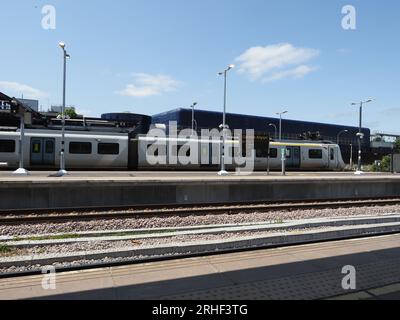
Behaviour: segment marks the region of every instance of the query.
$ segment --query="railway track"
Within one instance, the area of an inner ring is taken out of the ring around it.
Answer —
[[[300,202],[295,201],[276,203],[246,203],[230,205],[224,204],[218,204],[203,206],[196,205],[162,206],[152,206],[146,207],[142,206],[113,208],[92,208],[56,209],[20,210],[0,211],[0,224],[11,225],[26,223],[42,223],[46,222],[79,221],[99,219],[118,219],[140,217],[144,216],[149,217],[171,215],[180,215],[185,216],[189,215],[220,214],[230,214],[260,211],[287,211],[313,209],[325,209],[346,208],[376,206],[387,206],[400,204],[400,198],[380,199],[346,200],[331,200]]]

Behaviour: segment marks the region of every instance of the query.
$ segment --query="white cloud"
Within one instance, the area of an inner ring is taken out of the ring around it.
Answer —
[[[316,70],[316,68],[314,67],[310,67],[306,65],[301,65],[295,68],[279,72],[272,73],[270,76],[264,78],[263,80],[264,82],[268,82],[278,80],[285,78],[292,78],[294,79],[301,78],[310,73]]]
[[[352,50],[348,48],[341,48],[337,50],[337,53],[344,55],[352,53]]]
[[[38,99],[43,98],[48,96],[48,94],[39,90],[24,84],[22,84],[15,82],[4,81],[0,81],[0,90],[9,95],[13,95],[17,97],[20,97],[23,93],[24,97],[24,98],[31,99]]]
[[[250,76],[252,80],[273,81],[289,77],[296,78],[302,77],[316,69],[304,64],[316,57],[320,54],[320,51],[312,48],[298,48],[288,43],[282,43],[263,47],[259,46],[250,48],[237,58],[235,59],[239,64],[239,73],[246,74]]]
[[[134,73],[135,82],[132,84],[128,84],[123,90],[116,92],[119,94],[124,96],[137,97],[145,97],[159,95],[163,93],[177,90],[182,83],[166,75],[158,74],[160,75],[153,75],[142,73]]]

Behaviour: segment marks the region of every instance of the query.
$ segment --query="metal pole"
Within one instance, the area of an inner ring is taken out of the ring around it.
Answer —
[[[192,105],[192,134],[194,131],[194,105]]]
[[[281,143],[282,139],[282,114],[280,114],[280,118],[279,133],[279,140]]]
[[[220,151],[221,157],[221,171],[217,174],[221,176],[228,175],[228,173],[225,169],[225,159],[226,129],[226,114],[227,94],[227,72],[233,68],[234,68],[234,65],[230,65],[229,67],[222,72],[219,73],[219,75],[223,75],[224,77],[224,100],[223,115],[222,134],[223,138],[223,142],[221,148],[223,149],[221,153]]]
[[[353,170],[353,144],[350,144],[350,169]]]
[[[66,96],[66,61],[67,57],[66,55],[66,51],[64,48],[64,67],[63,86],[63,97],[62,116],[62,139],[61,158],[61,164],[60,166],[61,170],[65,171],[65,122],[65,116]]]
[[[223,117],[222,132],[222,136],[223,140],[221,148],[222,149],[221,156],[221,170],[218,175],[226,175],[228,174],[225,168],[225,149],[226,139],[225,135],[226,123],[226,111],[227,91],[227,71],[229,70],[225,70],[224,73],[224,100]]]
[[[361,157],[362,155],[361,147],[362,131],[362,110],[363,102],[360,102],[360,112],[359,125],[358,150],[358,172],[361,172],[362,162],[361,163],[362,159]]]
[[[24,125],[24,115],[22,112],[20,115],[20,147],[19,145],[20,151],[20,155],[19,168],[24,168],[23,159],[24,154],[23,152],[23,148],[24,130],[25,130]]]
[[[268,142],[267,158],[267,175],[270,175],[270,137],[268,133],[268,139],[267,144]]]
[[[19,168],[15,171],[12,173],[15,175],[29,175],[29,172],[25,169],[24,168],[24,135],[25,127],[24,120],[25,122],[24,115],[24,111],[22,107],[18,107],[19,111],[20,121],[20,130],[19,149]]]
[[[66,65],[67,57],[70,57],[67,53],[65,48],[65,44],[60,44],[63,51],[63,96],[62,113],[61,111],[62,120],[61,118],[62,124],[61,141],[60,162],[60,169],[56,175],[56,176],[61,177],[68,174],[65,167],[65,119],[66,97]]]
[[[221,170],[222,172],[226,171],[225,168],[225,136],[226,118],[226,107],[227,89],[227,72],[225,69],[224,76],[224,101],[223,120],[223,142],[222,149]]]
[[[270,122],[269,126],[273,126],[274,128],[274,139],[276,140],[278,136],[278,132],[277,127],[275,124],[271,123]]]

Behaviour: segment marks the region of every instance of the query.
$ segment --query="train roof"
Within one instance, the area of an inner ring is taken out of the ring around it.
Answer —
[[[67,136],[73,136],[77,138],[89,138],[87,137],[93,138],[104,139],[109,138],[128,139],[128,134],[124,133],[106,132],[93,132],[71,131],[66,131],[65,134]],[[36,129],[25,129],[25,136],[44,137],[60,137],[62,133],[61,134],[61,130],[56,131],[52,130]],[[0,137],[11,137],[9,136],[20,137],[20,130],[10,131],[0,131]]]

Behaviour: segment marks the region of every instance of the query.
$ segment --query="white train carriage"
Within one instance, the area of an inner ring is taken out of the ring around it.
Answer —
[[[128,154],[128,136],[124,134],[107,133],[79,132],[66,131],[65,138],[65,159],[67,168],[76,169],[119,169],[123,170],[127,168]],[[58,168],[60,160],[61,144],[61,131],[33,129],[35,130],[26,130],[23,143],[24,167],[31,169],[41,169]],[[20,133],[16,131],[14,132],[0,132],[0,163],[6,164],[2,166],[12,169],[18,167],[19,163]]]
[[[140,136],[135,139],[131,140],[131,143],[135,143],[135,147],[131,147],[131,149],[138,149],[136,169],[155,169],[159,170],[166,169],[181,169],[185,170],[210,169],[218,169],[220,164],[220,154],[222,141],[210,139],[186,138],[169,138]],[[232,154],[233,146],[240,143],[234,140],[227,140],[226,143],[227,148]]]
[[[219,168],[220,160],[220,153],[221,141],[192,139],[140,137],[134,140],[137,145],[134,149],[138,148],[138,160],[135,166],[136,169],[185,169],[189,170],[196,169],[208,169]],[[309,170],[311,171],[342,170],[346,167],[341,154],[340,148],[337,144],[327,143],[302,142],[298,141],[294,142],[270,142],[270,157],[268,160],[268,144],[255,144],[254,170],[266,170],[269,162],[269,166],[271,170],[280,170],[282,162],[281,150],[285,150],[286,162],[286,166],[287,170]],[[175,156],[180,154],[189,158],[191,154],[190,144],[197,145],[198,153],[194,159],[195,163],[186,164],[184,165],[175,159],[171,160],[171,156]],[[227,150],[233,156],[233,147],[238,147],[239,141],[226,140]],[[164,163],[160,162],[156,164],[149,160],[149,152],[157,156],[163,156],[158,159],[164,159]],[[250,149],[244,152],[239,148],[242,156],[251,155]],[[227,169],[236,169],[236,166],[228,163]]]
[[[281,168],[282,160],[282,150],[286,150],[286,167],[288,170],[315,171],[322,171],[329,170],[333,171],[338,170],[343,170],[345,166],[339,146],[337,144],[327,143],[303,142],[297,141],[299,142],[271,142],[270,147],[270,154],[269,165],[272,170],[278,170]],[[266,168],[268,164],[267,156],[265,153],[258,157],[261,154],[256,154],[255,165],[256,169]]]
[[[221,141],[204,139],[158,138],[157,143],[165,144],[165,148],[153,148],[157,138],[141,136],[131,139],[127,133],[108,133],[73,131],[66,131],[65,138],[65,157],[67,169],[139,170],[161,170],[165,169],[198,170],[213,170],[219,168],[220,158]],[[281,166],[281,150],[286,149],[286,166],[288,170],[308,170],[312,171],[331,170],[342,170],[345,166],[339,147],[337,144],[293,141],[294,142],[271,142],[269,165],[272,170],[279,170]],[[24,166],[29,169],[56,169],[59,165],[61,146],[61,131],[33,129],[25,132],[23,156],[24,154]],[[18,131],[0,131],[0,168],[16,169],[19,164],[19,144],[20,135]],[[268,152],[267,143],[255,143],[254,170],[266,170],[268,163],[267,156]],[[149,159],[148,154],[152,147],[154,156],[164,156],[164,162],[152,163]],[[235,140],[226,140],[227,152],[233,153],[233,147],[238,147],[239,141]],[[177,160],[176,155],[182,155],[191,161],[186,164]],[[192,150],[191,144],[198,147],[196,155]],[[226,162],[228,169],[235,169],[237,167]],[[249,149],[246,154],[250,155]],[[239,147],[235,149],[241,151]]]

